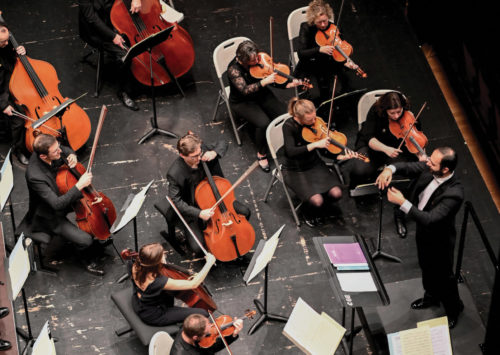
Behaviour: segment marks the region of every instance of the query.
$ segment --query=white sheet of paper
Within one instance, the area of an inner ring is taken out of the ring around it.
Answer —
[[[115,228],[111,230],[111,234],[121,229],[137,215],[145,199],[147,191],[152,184],[154,180],[151,180],[140,192],[136,194],[130,204],[125,213],[121,219],[119,224]]]
[[[400,333],[402,352],[405,355],[433,355],[430,327],[426,326],[402,331]]]
[[[33,349],[31,355],[56,355],[56,351],[54,343],[49,333],[49,324],[47,320],[39,335],[36,339],[36,341],[33,346]]]
[[[285,226],[286,225],[282,225],[279,230],[274,233],[275,234],[264,243],[266,243],[261,253],[257,258],[253,269],[251,273],[246,282],[248,284],[258,273],[262,271],[265,267],[271,260],[276,248],[279,241],[279,237],[281,233]]]
[[[342,272],[336,274],[340,284],[342,290],[346,292],[366,292],[377,291],[376,286],[370,273],[368,272]]]
[[[0,171],[0,211],[2,211],[6,203],[14,185],[12,165],[10,159],[11,150],[10,149]]]
[[[18,239],[16,244],[9,257],[8,270],[11,286],[11,292],[12,300],[14,300],[17,296],[21,290],[28,276],[31,269],[28,251],[23,246],[24,235],[22,234]]]

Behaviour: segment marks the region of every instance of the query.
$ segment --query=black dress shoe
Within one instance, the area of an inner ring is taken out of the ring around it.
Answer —
[[[0,351],[4,351],[10,349],[12,346],[10,342],[6,340],[0,339]]]
[[[29,159],[21,152],[16,150],[14,153],[14,154],[18,160],[22,165],[28,165],[29,161]]]
[[[88,263],[90,264],[85,265],[85,269],[90,273],[96,276],[104,276],[105,274],[104,270],[95,262]]]
[[[429,298],[423,297],[425,298],[420,298],[416,300],[411,303],[411,308],[414,309],[418,310],[419,309],[424,309],[433,306],[439,306],[440,303],[439,302]]]
[[[135,111],[139,110],[139,108],[135,102],[136,101],[132,100],[126,92],[120,92],[119,91],[118,96],[124,105],[128,108]]]
[[[6,307],[0,307],[0,319],[3,318],[9,314],[9,309]]]
[[[304,215],[303,219],[305,224],[312,228],[316,227],[317,225],[316,218],[314,217],[305,217]]]
[[[407,232],[405,221],[404,217],[399,215],[400,214],[395,213],[394,218],[395,218],[395,222],[396,230],[397,234],[402,238],[406,238]]]
[[[464,311],[464,306],[462,302],[460,302],[460,305],[459,310],[457,315],[448,317],[448,323],[449,329],[452,329],[457,325],[458,321],[459,314]]]
[[[267,160],[267,156],[258,156],[257,154],[257,160],[258,158],[260,168],[265,172],[268,173],[270,172],[270,167],[268,163],[268,162],[263,163],[265,162],[262,161]]]

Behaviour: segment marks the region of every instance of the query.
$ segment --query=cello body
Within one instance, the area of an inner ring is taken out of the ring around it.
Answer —
[[[231,261],[247,253],[253,247],[255,240],[255,232],[253,228],[244,216],[240,215],[234,210],[233,203],[235,200],[234,192],[230,192],[217,207],[204,232],[204,237],[208,249],[219,261]],[[231,183],[226,179],[216,176],[213,177],[207,174],[207,178],[199,183],[195,191],[195,199],[200,209],[208,209],[212,207],[222,195],[232,187]],[[214,189],[210,181],[211,179],[215,187]]]
[[[50,64],[44,61],[32,59],[25,56],[20,56],[23,58],[18,58],[11,77],[9,85],[9,89],[12,95],[15,99],[16,104],[23,107],[27,116],[37,120],[57,106],[67,100],[67,98],[63,98],[58,88],[60,82],[54,67]],[[73,103],[62,113],[62,126],[58,117],[52,117],[40,127],[36,130],[51,135],[55,135],[53,130],[64,131],[65,133],[68,145],[75,151],[81,148],[87,141],[90,135],[91,129],[90,121],[88,116],[82,108]],[[25,142],[27,150],[33,152],[34,132],[31,121],[25,121],[26,131]],[[54,130],[47,129],[46,127],[52,128]]]
[[[109,198],[102,193],[96,192],[92,186],[82,189],[83,198],[76,202],[73,206],[76,216],[76,221],[79,228],[96,238],[100,240],[106,240],[111,234],[109,229],[116,219],[116,212],[113,204]],[[79,177],[85,172],[85,168],[82,164],[77,163],[76,167],[71,169],[66,165],[62,166],[57,173],[56,182],[60,193],[64,194],[70,190],[78,181]]]
[[[190,70],[194,62],[194,51],[193,42],[188,32],[176,23],[170,23],[164,20],[161,16],[162,9],[158,0],[142,0],[140,12],[135,14],[129,12],[130,4],[131,0],[116,0],[113,5],[110,16],[113,26],[122,34],[126,35],[129,41],[131,46],[143,40],[153,34],[172,26],[174,27],[168,39],[153,48],[151,56],[152,60],[153,76],[154,86],[160,86],[169,83],[171,79],[165,67],[166,65],[175,78],[182,76]],[[147,86],[151,86],[150,62],[150,56],[147,51],[132,59],[131,70],[135,78],[142,84]]]

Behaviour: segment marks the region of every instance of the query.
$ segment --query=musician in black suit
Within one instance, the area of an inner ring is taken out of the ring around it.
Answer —
[[[64,164],[62,155],[66,156],[69,168],[75,167],[78,159],[71,149],[60,145],[53,135],[40,134],[34,141],[34,152],[31,157],[25,174],[29,192],[29,209],[21,228],[30,228],[30,232],[44,232],[51,235],[59,235],[75,245],[79,256],[87,269],[90,273],[100,276],[104,276],[104,271],[98,267],[97,263],[93,261],[91,253],[93,242],[92,236],[83,231],[67,219],[66,215],[72,211],[71,207],[73,203],[83,197],[81,190],[90,185],[92,180],[92,174],[87,172],[83,174],[75,185],[66,194],[60,194],[56,181],[57,172],[59,167]]]
[[[121,59],[127,52],[125,48],[125,40],[120,34],[116,33],[110,19],[111,9],[115,1],[113,0],[79,0],[79,32],[82,39],[93,47],[102,49],[112,57],[116,61],[118,69],[120,73],[117,78],[119,87],[118,96],[125,106],[132,110],[137,111],[139,108],[135,102],[131,97],[133,79],[131,75],[129,67],[124,65]],[[141,0],[131,0],[130,13],[136,13],[140,11],[141,7]]]
[[[197,236],[200,242],[204,240],[202,231],[205,229],[206,223],[215,213],[209,209],[202,210],[196,205],[195,198],[195,190],[198,185],[206,176],[205,172],[201,164],[202,161],[206,162],[209,169],[212,175],[224,177],[218,159],[224,155],[227,150],[227,143],[223,140],[219,140],[215,145],[204,145],[199,137],[194,134],[189,133],[178,140],[177,147],[179,156],[172,164],[167,173],[168,187],[168,195],[172,200],[191,228]],[[169,227],[169,237],[172,237],[175,230],[173,227],[176,221],[176,217],[173,211],[167,207],[168,212],[163,214],[166,216]],[[248,207],[237,201],[233,204],[235,211],[249,219],[250,215],[250,211]],[[201,252],[201,249],[190,234],[186,238],[191,249],[196,253]]]
[[[376,180],[380,189],[388,186],[394,173],[414,178],[409,199],[406,199],[400,191],[393,187],[388,189],[387,196],[389,201],[399,206],[407,214],[416,221],[416,232],[417,254],[422,273],[422,281],[425,292],[423,298],[418,299],[411,304],[411,309],[422,309],[442,303],[448,317],[449,327],[453,328],[457,322],[459,313],[463,311],[464,306],[459,296],[457,284],[453,271],[453,260],[456,235],[455,222],[455,217],[459,210],[464,198],[464,191],[454,172],[457,162],[457,154],[451,147],[436,148],[426,162],[396,163],[385,168]]]

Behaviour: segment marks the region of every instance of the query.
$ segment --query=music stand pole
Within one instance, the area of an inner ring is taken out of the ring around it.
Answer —
[[[383,201],[382,190],[379,190],[379,223],[378,230],[377,249],[376,251],[372,253],[372,259],[374,260],[379,257],[385,258],[391,261],[401,263],[401,259],[397,257],[384,252],[381,250],[382,228],[383,205]]]

